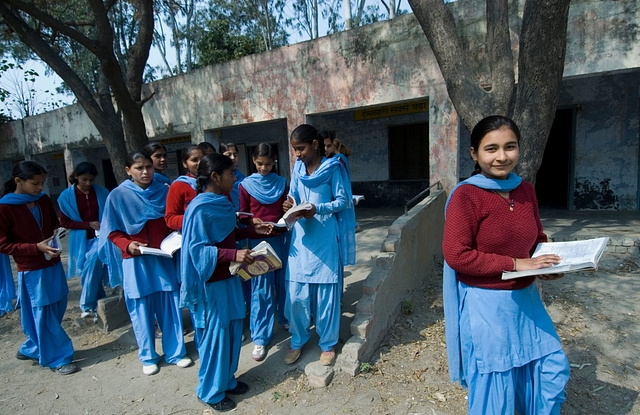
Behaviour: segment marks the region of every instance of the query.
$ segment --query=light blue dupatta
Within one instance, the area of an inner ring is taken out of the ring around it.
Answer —
[[[264,176],[258,173],[254,173],[243,180],[241,185],[248,193],[251,196],[263,205],[268,205],[277,202],[282,196],[286,187],[286,180],[285,178],[274,173],[270,173]]]
[[[448,360],[450,378],[451,382],[459,382],[463,387],[467,387],[466,381],[462,367],[460,333],[459,320],[460,322],[460,305],[456,271],[451,268],[445,260],[443,274],[443,301],[445,320],[446,339]],[[522,178],[514,173],[510,173],[506,180],[489,179],[481,174],[477,174],[459,183],[451,192],[445,206],[445,220],[446,218],[446,211],[452,196],[458,187],[465,185],[472,185],[483,189],[508,192],[519,186],[522,182]]]

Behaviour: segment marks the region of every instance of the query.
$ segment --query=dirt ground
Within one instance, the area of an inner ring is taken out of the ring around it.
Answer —
[[[370,361],[361,365],[362,373],[355,377],[338,372],[328,388],[311,390],[301,367],[293,367],[287,372],[269,373],[248,371],[239,377],[251,386],[249,393],[238,400],[237,414],[466,414],[466,392],[461,388],[448,382],[440,275],[427,280],[414,300],[404,304],[405,310]],[[186,369],[163,365],[159,374],[148,377],[141,373],[134,340],[129,333],[102,334],[90,320],[80,320],[78,307],[79,286],[76,278],[70,281],[69,305],[63,325],[74,341],[75,361],[82,371],[70,376],[61,376],[30,362],[18,361],[14,356],[24,338],[20,328],[19,311],[0,317],[0,414],[210,414],[195,398],[198,364]],[[571,364],[571,377],[562,414],[640,414],[640,362],[638,348],[640,337],[638,318],[640,311],[638,271],[640,267],[640,257],[604,255],[599,271],[574,273],[544,285],[544,300],[555,322]],[[197,358],[191,335],[187,336],[189,355]]]

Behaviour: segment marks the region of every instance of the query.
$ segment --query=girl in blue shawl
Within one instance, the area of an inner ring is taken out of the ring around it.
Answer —
[[[166,147],[162,144],[158,142],[150,142],[143,148],[142,152],[152,161],[154,169],[154,179],[162,184],[169,185],[171,184],[171,180],[163,172],[168,166],[168,157]]]
[[[315,316],[316,331],[320,338],[319,344],[321,351],[320,362],[324,365],[333,364],[336,355],[334,348],[339,339],[340,303],[343,284],[343,265],[355,264],[355,219],[352,199],[346,171],[338,158],[324,158],[323,142],[315,128],[303,123],[292,132],[290,143],[298,159],[294,164],[290,188],[290,197],[283,207],[286,211],[295,204],[310,202],[314,207],[302,215],[303,219],[296,222],[292,231],[292,239],[286,272],[287,294],[285,314],[290,324],[291,341],[285,356],[285,363],[290,364],[297,360],[303,346],[310,338],[311,314]]]
[[[37,361],[41,366],[50,368],[58,374],[67,375],[77,371],[77,367],[72,363],[74,351],[71,340],[62,327],[61,323],[67,306],[68,287],[60,259],[60,248],[48,245],[60,225],[49,196],[42,193],[48,172],[40,165],[32,161],[23,161],[15,165],[11,178],[6,182],[0,204],[0,253],[13,256],[18,268],[18,292],[22,327],[26,338],[16,355],[16,359]]]
[[[283,268],[251,279],[250,320],[251,337],[254,343],[252,358],[257,361],[262,361],[266,356],[266,347],[270,342],[272,336],[276,308],[278,313],[278,320],[281,325],[288,329],[288,321],[284,315],[285,293],[285,272],[290,240],[290,232],[280,232],[269,237],[268,241],[282,262]],[[272,171],[276,161],[276,153],[271,145],[263,143],[256,146],[253,155],[253,161],[257,172],[245,178],[240,187],[240,211],[252,213],[254,218],[248,220],[258,224],[263,221],[276,222],[281,218],[284,212],[282,207],[287,197],[286,180]],[[249,243],[253,249],[261,240],[253,239]]]
[[[154,169],[151,161],[143,152],[135,151],[127,155],[126,170],[131,179],[123,182],[111,192],[106,202],[99,242],[99,255],[109,267],[112,286],[122,285],[126,305],[130,315],[135,336],[139,347],[138,355],[145,375],[153,375],[159,371],[158,365],[160,358],[155,349],[154,320],[157,320],[162,332],[162,346],[166,362],[181,367],[189,367],[193,362],[186,355],[183,333],[182,314],[179,308],[179,283],[175,259],[152,255],[142,255],[139,247],[148,246],[158,249],[163,239],[171,232],[164,221],[166,198],[169,187],[154,180]]]
[[[97,300],[106,296],[104,291],[103,284],[106,269],[98,258],[97,251],[98,247],[96,233],[100,228],[100,223],[108,192],[106,188],[94,184],[98,172],[96,166],[89,162],[80,162],[69,177],[70,186],[59,195],[58,202],[61,212],[60,217],[61,225],[69,230],[67,278],[80,276],[82,290],[80,300],[81,318],[94,316],[97,305]]]
[[[199,401],[217,411],[228,411],[236,408],[236,403],[225,394],[238,395],[246,393],[249,388],[247,384],[237,381],[234,374],[238,367],[242,338],[243,319],[245,315],[245,306],[239,277],[230,275],[229,266],[231,261],[251,264],[253,260],[250,249],[236,249],[236,238],[256,237],[256,233],[268,234],[273,227],[261,224],[241,229],[236,227],[236,216],[235,209],[225,194],[231,190],[236,179],[233,173],[234,165],[230,158],[220,154],[208,154],[200,160],[197,177],[197,195],[187,208],[183,222],[183,236],[181,254],[181,306],[190,308],[193,312],[198,340],[197,346],[200,358],[199,381],[196,390]]]
[[[13,277],[9,256],[0,253],[0,316],[11,311],[13,308],[12,303],[14,299],[16,299],[15,283]]]
[[[477,415],[518,413],[522,415],[558,415],[565,398],[564,388],[569,378],[569,365],[552,322],[544,307],[534,283],[535,277],[501,280],[502,271],[518,271],[550,267],[561,259],[555,255],[543,255],[533,260],[530,256],[538,242],[546,241],[540,221],[533,186],[512,172],[518,162],[520,133],[515,123],[506,117],[490,116],[478,122],[471,135],[471,154],[476,163],[474,175],[461,183],[453,190],[447,202],[443,246],[445,261],[443,294],[450,378],[469,388],[468,400],[469,414]],[[545,280],[560,278],[562,274],[537,276]]]
[[[241,183],[245,178],[245,175],[237,168],[239,154],[238,149],[236,145],[232,143],[221,143],[219,146],[220,153],[228,157],[232,160],[234,166],[233,171],[236,181],[233,186],[232,190],[229,193],[233,204],[236,211],[239,211],[240,207],[239,200],[239,187]]]

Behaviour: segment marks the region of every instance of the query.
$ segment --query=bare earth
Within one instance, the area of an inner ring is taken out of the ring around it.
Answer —
[[[466,414],[465,390],[448,381],[444,332],[440,275],[428,279],[414,300],[405,303],[405,310],[370,362],[362,365],[362,373],[355,377],[338,372],[329,388],[311,390],[300,365],[272,371],[248,370],[239,376],[253,388],[238,401],[237,414]],[[101,333],[89,319],[80,320],[78,307],[79,286],[76,278],[70,281],[69,306],[63,325],[74,341],[76,361],[82,371],[70,376],[61,376],[30,362],[17,361],[14,356],[24,338],[20,325],[18,311],[0,318],[0,414],[210,414],[195,398],[198,364],[186,369],[163,365],[159,374],[148,377],[142,374],[131,332],[119,332],[120,337]],[[637,256],[604,255],[599,271],[574,273],[544,285],[544,300],[554,320],[572,367],[563,414],[640,414],[640,362],[638,349],[640,334],[638,319],[640,308],[637,278],[640,260]],[[197,359],[191,336],[187,336],[189,355]],[[274,350],[268,359],[282,359],[283,352]]]

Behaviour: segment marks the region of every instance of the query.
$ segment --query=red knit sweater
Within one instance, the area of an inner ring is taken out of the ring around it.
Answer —
[[[159,218],[147,221],[141,231],[135,235],[129,235],[122,231],[114,231],[109,234],[108,237],[122,252],[122,259],[132,258],[132,255],[126,250],[132,241],[142,242],[153,248],[159,248],[162,241],[172,232],[166,225],[164,218]]]
[[[282,206],[287,197],[288,191],[285,190],[279,200],[271,204],[265,205],[262,204],[248,193],[240,183],[239,193],[240,201],[240,212],[249,212],[253,214],[255,218],[261,218],[263,221],[276,222],[283,216],[284,212]]]
[[[171,185],[167,195],[165,217],[166,224],[171,229],[181,231],[182,229],[184,214],[188,205],[196,196],[196,192],[189,184],[175,180]]]
[[[90,222],[95,221],[99,221],[99,205],[94,187],[91,187],[89,194],[87,196],[74,185],[74,192],[78,209],[82,222],[76,222],[69,218],[62,212],[60,212],[60,222],[62,227],[70,229],[86,229],[86,239],[91,239],[95,237],[95,231],[90,226]]]
[[[35,202],[39,209],[42,220],[41,228],[26,204],[14,205],[0,205],[0,253],[13,256],[19,271],[37,270],[52,266],[60,261],[59,257],[46,260],[43,253],[37,250],[36,244],[52,236],[53,230],[59,227],[59,222],[48,195],[43,195],[39,200]]]
[[[502,271],[512,271],[514,267],[513,258],[529,258],[538,243],[545,242],[547,238],[543,231],[533,186],[529,182],[524,182],[510,193],[514,203],[513,211],[510,211],[508,201],[498,194],[489,190],[484,190],[472,185],[461,185],[454,193],[448,205],[444,230],[443,249],[444,257],[451,268],[457,271],[459,280],[467,285],[495,289],[522,289],[534,282],[535,277],[526,277],[503,281],[501,277]]]

